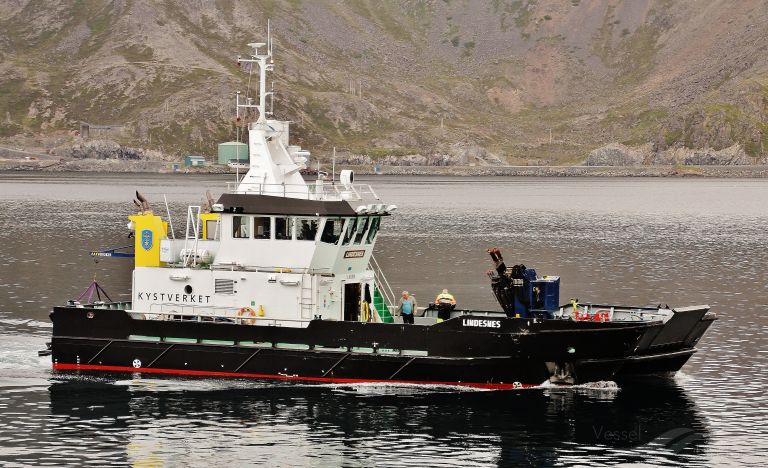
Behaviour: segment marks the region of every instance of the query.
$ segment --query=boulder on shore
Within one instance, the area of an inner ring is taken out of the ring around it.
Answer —
[[[640,150],[618,143],[611,143],[591,151],[585,163],[588,166],[638,166],[643,165],[645,159],[643,154]]]
[[[396,149],[392,149],[392,154],[378,155],[374,156],[366,153],[345,153],[337,154],[336,160],[337,164],[360,165],[368,165],[381,164],[387,166],[458,166],[471,165],[486,166],[503,165],[502,160],[496,155],[474,143],[459,142],[448,146],[435,148],[427,154],[416,153],[408,154],[400,154]]]
[[[588,166],[648,166],[671,165],[700,166],[714,166],[747,165],[754,164],[741,145],[737,143],[730,147],[719,150],[715,150],[711,148],[694,149],[683,147],[676,147],[659,150],[648,144],[637,147],[631,147],[618,143],[610,143],[590,152],[584,164]]]
[[[147,151],[139,149],[123,146],[115,142],[107,140],[90,140],[84,142],[60,149],[56,149],[56,153],[62,157],[76,159],[97,159],[106,160],[110,159],[127,160],[137,160],[148,159]]]
[[[717,151],[709,148],[693,150],[685,148],[671,150],[667,150],[667,152],[682,150],[682,154],[674,158],[679,164],[686,165],[745,165],[752,164],[741,145],[737,143],[730,147]]]

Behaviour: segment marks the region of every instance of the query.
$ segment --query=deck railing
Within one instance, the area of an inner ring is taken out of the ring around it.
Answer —
[[[306,328],[311,319],[295,319],[252,316],[248,314],[237,314],[241,309],[233,307],[207,306],[195,306],[167,303],[163,304],[153,304],[148,311],[126,310],[132,317],[138,319],[169,321],[194,321],[198,322],[211,321],[218,321],[229,322],[237,324],[270,326],[287,326],[299,328]]]
[[[254,194],[280,196],[294,198],[305,198],[311,200],[326,200],[330,201],[349,200],[363,201],[367,199],[379,201],[379,196],[369,184],[342,184],[325,182],[321,184],[275,184],[259,183],[247,184],[252,188],[248,190],[238,190],[240,182],[227,182],[227,192],[233,194]]]

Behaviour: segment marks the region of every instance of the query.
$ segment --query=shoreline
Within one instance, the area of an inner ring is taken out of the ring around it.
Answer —
[[[382,175],[417,175],[464,176],[468,177],[481,176],[536,177],[681,177],[732,178],[736,179],[747,178],[768,178],[768,166],[481,166],[439,166],[435,167],[407,166],[391,166],[383,168]],[[342,169],[353,169],[358,175],[374,175],[372,168],[356,166],[338,166]]]
[[[733,165],[731,166],[387,166],[382,168],[382,175],[395,176],[450,176],[465,177],[488,176],[530,177],[695,177],[718,178],[768,178],[768,165],[758,165],[743,166]],[[183,174],[233,174],[236,172],[225,166],[213,165],[201,167],[186,168],[179,162],[143,160],[97,160],[85,159],[60,161],[7,159],[0,161],[0,172],[42,172],[49,173],[72,172],[114,173]],[[358,175],[375,175],[372,165],[337,165],[336,170],[351,169]],[[178,171],[173,170],[173,164],[180,166]]]

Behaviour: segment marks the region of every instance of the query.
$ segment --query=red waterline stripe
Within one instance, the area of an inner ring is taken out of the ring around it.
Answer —
[[[398,380],[368,379],[313,377],[290,376],[267,374],[240,373],[230,372],[152,368],[136,368],[125,366],[116,366],[81,364],[55,363],[51,366],[56,370],[76,370],[118,372],[132,372],[179,375],[225,377],[241,377],[265,379],[330,383],[396,383],[430,385],[447,385],[486,389],[503,390],[537,387],[537,384],[521,384],[493,383],[457,382]]]

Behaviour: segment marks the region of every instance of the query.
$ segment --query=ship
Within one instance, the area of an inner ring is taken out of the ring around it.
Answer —
[[[188,207],[184,235],[177,237],[169,227],[170,213],[157,214],[139,192],[127,227],[134,236],[131,301],[70,302],[52,309],[52,338],[48,348],[54,372],[108,372],[269,379],[325,383],[383,382],[387,383],[455,385],[489,389],[514,389],[538,386],[547,381],[564,384],[609,380],[628,370],[639,374],[674,371],[681,366],[713,318],[705,306],[677,309],[636,309],[583,304],[559,305],[559,278],[537,277],[534,270],[507,268],[498,252],[492,282],[503,311],[444,308],[439,304],[420,310],[414,324],[406,324],[397,313],[397,298],[373,254],[379,231],[398,207],[382,201],[371,185],[356,183],[353,171],[345,170],[329,181],[320,172],[313,182],[302,177],[310,153],[289,142],[290,122],[278,120],[267,109],[266,74],[274,69],[271,40],[250,44],[253,52],[237,61],[259,70],[259,99],[235,100],[238,122],[242,113],[256,113],[259,117],[248,123],[249,164],[247,173],[225,189],[218,199]]]

